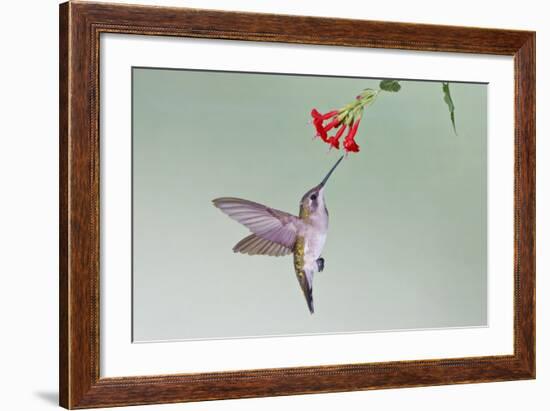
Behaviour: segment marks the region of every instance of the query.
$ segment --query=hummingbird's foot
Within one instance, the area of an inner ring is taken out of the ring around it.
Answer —
[[[326,261],[322,258],[318,258],[316,261],[318,269],[318,272],[322,272],[324,268],[325,262]]]

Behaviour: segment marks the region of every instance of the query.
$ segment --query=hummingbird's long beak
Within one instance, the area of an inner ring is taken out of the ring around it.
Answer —
[[[344,157],[345,156],[341,156],[339,160],[336,163],[330,170],[320,184],[320,186],[324,187],[326,183],[333,172],[340,163]]]

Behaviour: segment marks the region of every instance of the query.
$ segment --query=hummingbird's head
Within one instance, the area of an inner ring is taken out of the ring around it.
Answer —
[[[329,178],[333,172],[343,159],[343,155],[331,169],[324,178],[321,183],[314,187],[304,194],[301,201],[300,206],[301,213],[300,217],[304,218],[321,210],[327,211],[326,210],[324,195],[324,190],[327,182]]]
[[[315,213],[320,210],[325,209],[324,192],[324,186],[320,185],[317,185],[304,194],[300,203],[301,217],[305,217]]]

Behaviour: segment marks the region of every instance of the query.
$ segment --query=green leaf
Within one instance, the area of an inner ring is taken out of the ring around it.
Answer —
[[[397,80],[382,80],[379,85],[380,89],[389,92],[398,92],[401,88],[401,86]]]
[[[443,82],[442,85],[444,96],[443,98],[449,109],[451,121],[452,123],[454,133],[457,135],[456,127],[455,122],[455,106],[452,99],[450,92],[450,87],[448,82]]]

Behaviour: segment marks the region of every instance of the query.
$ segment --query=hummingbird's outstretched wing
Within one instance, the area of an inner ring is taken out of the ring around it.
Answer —
[[[251,255],[265,255],[277,257],[287,255],[292,253],[292,250],[282,245],[265,239],[254,234],[251,234],[240,241],[233,247],[233,251],[236,252]]]
[[[253,233],[257,236],[267,241],[281,245],[292,250],[295,244],[297,233],[303,229],[303,222],[297,217],[288,213],[268,207],[264,205],[247,200],[236,198],[225,197],[212,200],[214,205],[230,217],[244,225]]]

